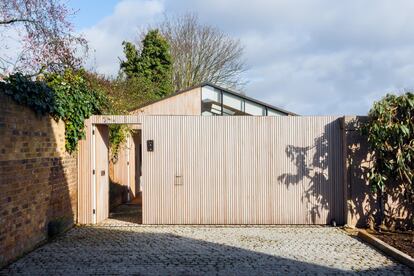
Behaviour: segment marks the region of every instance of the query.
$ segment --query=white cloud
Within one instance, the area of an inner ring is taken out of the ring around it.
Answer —
[[[15,70],[19,60],[21,56],[24,52],[24,45],[22,42],[22,38],[25,34],[25,29],[20,26],[10,26],[6,25],[4,26],[0,26],[0,70],[1,74],[7,75]]]
[[[127,0],[118,3],[115,8],[112,14],[104,19],[94,26],[90,28],[81,31],[89,42],[90,46],[94,51],[91,56],[91,58],[88,62],[88,66],[93,68],[98,72],[103,74],[112,75],[116,74],[119,69],[119,58],[123,58],[122,43],[124,40],[133,41],[137,38],[138,32],[140,27],[145,26],[153,22],[156,17],[161,15],[163,11],[163,4],[159,1],[139,1]]]
[[[244,74],[250,82],[245,89],[248,95],[301,114],[366,114],[373,100],[377,100],[387,92],[401,91],[405,88],[414,88],[413,74],[414,70],[414,22],[411,15],[414,10],[414,1],[408,0],[332,1],[326,0],[302,1],[286,0],[280,1],[198,0],[188,1],[178,0],[160,1],[123,1],[117,4],[113,14],[84,32],[96,51],[96,67],[99,72],[110,74],[116,73],[119,67],[118,57],[122,56],[121,41],[126,40],[135,40],[138,27],[143,27],[159,19],[164,12],[171,14],[190,12],[198,13],[202,22],[216,26],[233,36],[240,39],[245,46],[245,56],[250,70]]]

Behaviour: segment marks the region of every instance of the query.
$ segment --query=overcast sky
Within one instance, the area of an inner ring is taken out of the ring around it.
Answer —
[[[413,87],[414,71],[414,0],[378,0],[316,1],[306,0],[300,1],[256,0],[252,1],[230,0],[187,1],[181,0],[157,0],[93,1],[75,0],[68,3],[79,11],[73,20],[78,31],[84,33],[94,51],[87,65],[98,72],[109,75],[116,74],[119,68],[119,58],[123,58],[121,44],[123,40],[136,41],[138,30],[162,19],[164,14],[180,14],[191,12],[198,14],[202,23],[216,26],[236,39],[240,39],[245,48],[245,59],[249,69],[244,76],[248,82],[244,89],[247,95],[269,103],[303,115],[323,115],[366,114],[374,100],[378,100],[388,92],[400,93]]]

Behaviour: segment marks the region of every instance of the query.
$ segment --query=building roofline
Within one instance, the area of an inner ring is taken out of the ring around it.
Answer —
[[[127,110],[130,112],[136,111],[137,110],[148,106],[162,101],[173,97],[184,93],[189,92],[189,91],[202,86],[201,84],[187,88],[183,90],[177,91],[167,96],[157,100],[152,101],[134,108]]]
[[[288,114],[289,115],[296,116],[299,114],[294,113],[278,107],[272,105],[261,101],[256,99],[237,92],[230,90],[231,89],[221,87],[217,85],[213,84],[209,82],[204,82],[199,85],[200,87],[205,86],[211,86],[217,89],[222,90],[228,93],[242,98],[256,103],[262,105],[280,112]]]
[[[203,82],[199,84],[176,92],[168,96],[158,100],[149,103],[130,110],[129,111],[131,112],[156,103],[175,96],[178,95],[188,92],[196,88],[201,88],[205,86],[210,86],[223,91],[227,93],[232,95],[237,96],[250,101],[264,106],[268,108],[270,108],[282,113],[285,113],[286,115],[297,116],[298,114],[291,112],[275,106],[266,103],[237,92],[231,90],[227,88],[224,88],[212,83],[208,82]]]

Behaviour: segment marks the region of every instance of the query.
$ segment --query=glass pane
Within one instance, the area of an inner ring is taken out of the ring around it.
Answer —
[[[268,116],[282,116],[283,114],[275,110],[269,108],[268,111]]]
[[[202,115],[205,116],[217,115],[221,115],[221,94],[220,90],[218,90],[210,86],[206,86],[202,87]]]
[[[241,98],[230,94],[224,93],[223,94],[223,103],[224,105],[240,111],[242,111],[242,103],[243,103]]]
[[[202,101],[205,102],[207,101],[220,102],[220,92],[212,87],[208,86],[204,86],[203,88],[202,86]]]
[[[264,107],[260,105],[246,100],[245,105],[245,113],[256,116],[261,116],[265,115],[265,109]]]

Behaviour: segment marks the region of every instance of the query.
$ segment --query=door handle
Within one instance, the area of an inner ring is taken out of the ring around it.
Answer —
[[[175,183],[173,184],[178,185],[182,185],[183,184],[182,180],[182,176],[180,175],[176,175],[175,178]]]

